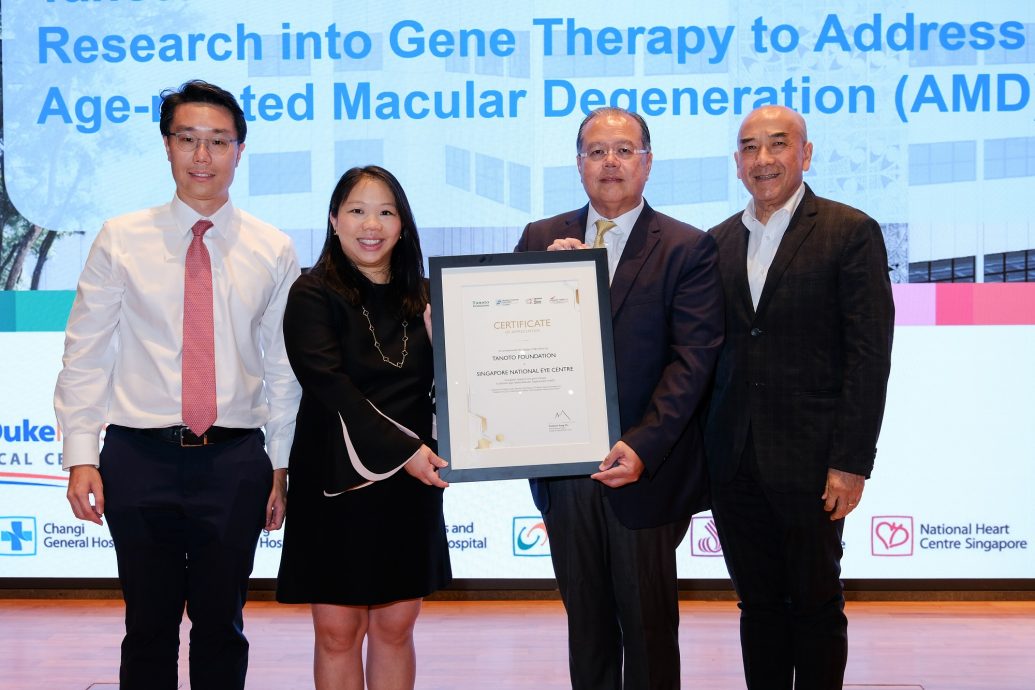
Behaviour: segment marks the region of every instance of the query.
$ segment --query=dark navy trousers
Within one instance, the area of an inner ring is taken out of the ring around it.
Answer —
[[[193,690],[229,690],[244,687],[248,655],[242,615],[258,537],[265,522],[265,508],[272,486],[272,466],[264,448],[263,434],[259,430],[226,442],[202,447],[186,448],[115,426],[107,430],[100,466],[105,500],[105,513],[114,543],[126,609],[126,634],[122,644],[120,686],[123,690],[176,688],[180,624],[185,606],[190,622],[190,680]]]

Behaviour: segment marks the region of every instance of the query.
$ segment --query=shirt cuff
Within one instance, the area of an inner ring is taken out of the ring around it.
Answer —
[[[68,471],[72,466],[85,465],[92,465],[99,468],[99,435],[89,434],[64,435],[63,443],[62,468]]]
[[[291,444],[268,438],[267,439],[266,448],[274,470],[288,468],[288,464]]]

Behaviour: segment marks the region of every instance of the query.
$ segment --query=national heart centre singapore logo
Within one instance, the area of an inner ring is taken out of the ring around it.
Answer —
[[[912,556],[914,548],[913,534],[914,536],[913,517],[909,516],[873,516],[871,520],[871,555],[876,556]]]

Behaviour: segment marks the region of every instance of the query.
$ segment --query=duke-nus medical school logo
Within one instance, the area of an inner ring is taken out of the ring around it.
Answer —
[[[512,540],[514,556],[523,557],[541,557],[550,555],[549,540],[545,524],[541,516],[518,516],[513,518],[513,535]]]
[[[713,516],[694,516],[691,521],[689,538],[691,545],[691,555],[695,557],[722,557],[722,550]]]
[[[876,556],[913,556],[914,536],[913,520],[912,516],[873,516],[871,522],[871,555]]]
[[[25,516],[7,516],[0,518],[0,556],[32,556],[36,554],[37,544],[36,518]]]

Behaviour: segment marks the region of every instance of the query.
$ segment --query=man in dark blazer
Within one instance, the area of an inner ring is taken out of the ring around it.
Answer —
[[[641,197],[652,163],[648,126],[640,116],[618,108],[601,108],[584,119],[577,138],[577,163],[590,203],[581,209],[527,225],[515,251],[574,249],[592,246],[607,248],[617,378],[622,436],[590,477],[532,480],[533,497],[547,525],[554,568],[568,617],[570,674],[573,688],[679,688],[678,611],[675,550],[685,534],[692,514],[707,507],[707,485],[699,412],[722,340],[722,298],[714,243],[704,232],[654,211]]]
[[[802,179],[812,160],[804,118],[787,108],[769,105],[749,113],[738,133],[737,172],[752,198],[747,207],[709,231],[718,244],[725,299],[726,338],[718,363],[704,436],[712,482],[712,508],[727,566],[740,600],[742,652],[748,688],[753,689],[841,689],[847,656],[847,627],[840,577],[844,517],[857,506],[873,466],[889,375],[894,313],[885,246],[878,223],[859,210],[816,196]]]

